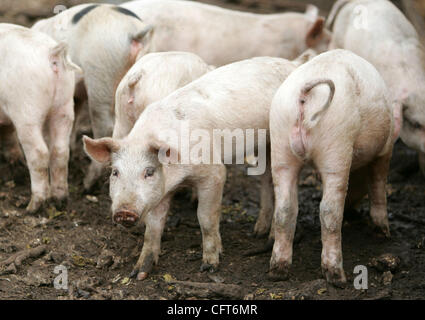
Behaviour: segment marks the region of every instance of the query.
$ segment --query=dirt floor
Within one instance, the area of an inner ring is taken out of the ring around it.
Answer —
[[[29,176],[24,165],[12,167],[2,159],[0,163],[0,261],[4,262],[0,270],[0,299],[198,299],[202,298],[279,299],[425,299],[425,179],[420,175],[415,154],[399,142],[396,147],[388,191],[388,205],[392,237],[389,241],[373,229],[368,213],[367,199],[357,213],[346,215],[343,229],[343,244],[344,266],[349,282],[345,290],[327,286],[321,275],[320,264],[321,241],[318,209],[321,195],[320,185],[308,169],[304,172],[300,184],[300,207],[291,280],[283,282],[270,282],[266,277],[271,252],[248,257],[244,255],[247,251],[262,248],[267,240],[253,238],[251,235],[259,208],[259,178],[245,176],[243,167],[230,168],[224,197],[221,230],[224,249],[218,273],[200,273],[201,257],[201,236],[196,217],[196,204],[191,204],[189,191],[180,192],[176,197],[163,239],[163,248],[159,262],[148,279],[140,282],[128,278],[143,245],[143,227],[126,228],[111,223],[107,176],[99,185],[98,190],[89,196],[81,194],[83,170],[88,163],[81,150],[71,163],[70,182],[71,197],[65,211],[58,211],[51,206],[37,215],[25,215],[24,208],[30,197]],[[355,290],[353,284],[355,265],[366,265],[368,270],[369,290]],[[68,267],[69,290],[54,289],[55,268],[58,264]],[[173,280],[206,283],[208,290],[197,284],[177,282]]]
[[[61,212],[50,206],[36,215],[26,215],[24,209],[30,197],[30,183],[27,169],[23,165],[11,166],[0,156],[0,299],[275,299],[425,299],[425,178],[419,174],[416,153],[397,142],[388,187],[388,207],[392,237],[388,240],[374,230],[368,215],[368,204],[366,198],[357,212],[346,215],[343,228],[343,246],[344,266],[348,279],[347,287],[343,289],[328,287],[322,277],[320,266],[321,243],[320,238],[319,204],[321,196],[320,185],[308,169],[303,172],[299,190],[300,207],[291,280],[282,282],[271,282],[266,278],[271,252],[250,256],[244,255],[249,251],[263,248],[267,239],[254,239],[251,235],[259,208],[259,179],[245,176],[243,167],[229,168],[229,177],[224,196],[221,229],[224,250],[218,272],[213,274],[199,272],[202,253],[200,231],[196,216],[196,204],[190,202],[190,192],[183,191],[176,196],[163,238],[161,258],[149,278],[141,282],[128,278],[143,246],[143,227],[125,228],[111,222],[107,176],[91,195],[81,194],[84,171],[89,163],[80,148],[70,163],[70,199],[66,209]],[[366,265],[369,277],[368,290],[355,290],[353,269],[358,265]],[[68,290],[54,289],[55,269],[59,264],[68,269],[69,283]],[[243,9],[258,11],[274,11],[269,8],[244,6]],[[230,6],[239,6],[241,1],[231,1]]]

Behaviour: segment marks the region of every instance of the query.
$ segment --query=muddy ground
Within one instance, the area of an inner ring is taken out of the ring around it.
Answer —
[[[98,185],[96,191],[89,195],[81,193],[84,171],[89,162],[80,148],[70,163],[70,199],[65,210],[57,210],[51,205],[36,215],[26,215],[24,209],[30,197],[30,182],[27,169],[22,165],[12,166],[0,155],[0,299],[245,299],[425,299],[425,179],[420,175],[415,153],[398,141],[396,145],[388,188],[388,207],[392,238],[387,239],[373,229],[366,198],[358,211],[344,216],[343,243],[344,266],[349,283],[345,289],[328,287],[322,277],[320,267],[321,242],[320,238],[319,205],[321,194],[320,184],[308,169],[304,171],[300,183],[300,207],[291,280],[282,282],[271,282],[266,278],[271,252],[246,257],[243,253],[264,247],[266,240],[253,238],[251,234],[259,209],[259,179],[245,176],[243,167],[229,168],[229,177],[224,194],[221,230],[224,250],[218,272],[214,274],[201,273],[201,236],[196,217],[196,203],[190,203],[190,191],[183,191],[176,196],[163,238],[161,259],[147,280],[140,282],[128,278],[143,246],[143,227],[125,228],[111,223],[107,176]],[[368,290],[355,290],[353,284],[355,265],[366,265],[369,277]],[[56,276],[54,268],[62,264],[68,269],[69,283],[68,290],[58,290],[52,285]],[[240,7],[240,1],[231,1],[227,5],[245,10],[270,12],[277,9],[256,5]],[[326,5],[329,1],[317,1]]]
[[[58,211],[50,207],[35,215],[25,214],[24,208],[30,197],[29,176],[24,166],[11,166],[2,159],[0,163],[0,261],[10,260],[0,270],[0,299],[198,299],[202,298],[293,299],[425,299],[425,180],[419,173],[415,154],[399,142],[396,147],[388,191],[388,206],[392,238],[387,239],[374,229],[369,218],[366,199],[358,211],[345,217],[343,232],[344,267],[348,278],[348,285],[344,290],[327,286],[321,275],[320,264],[321,243],[320,239],[319,206],[321,192],[320,185],[308,169],[304,171],[300,184],[300,208],[291,281],[271,282],[266,277],[271,252],[248,257],[243,254],[250,250],[262,248],[266,240],[253,238],[251,234],[259,208],[259,178],[245,176],[243,167],[231,167],[228,172],[229,177],[224,194],[221,229],[224,251],[218,272],[214,274],[200,272],[201,258],[201,236],[196,217],[196,204],[190,202],[190,191],[183,191],[176,196],[163,238],[163,248],[159,262],[148,279],[140,282],[127,278],[141,251],[143,243],[143,227],[126,228],[113,224],[110,216],[107,177],[99,183],[97,191],[89,196],[82,194],[83,169],[89,164],[81,149],[70,165],[70,200],[65,211]],[[366,265],[369,273],[369,289],[360,291],[353,287],[355,265]],[[58,264],[68,267],[69,290],[54,289],[55,268]],[[395,266],[374,261],[382,254],[390,254]],[[187,284],[174,283],[174,280],[208,283],[208,290]],[[11,265],[14,256],[18,256]]]

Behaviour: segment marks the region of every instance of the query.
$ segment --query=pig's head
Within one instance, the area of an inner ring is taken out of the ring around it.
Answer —
[[[119,223],[125,226],[130,226],[134,225],[141,220],[143,221],[146,214],[157,206],[164,196],[165,192],[165,181],[162,164],[159,162],[157,146],[138,144],[129,144],[123,141],[110,138],[91,139],[84,135],[83,139],[85,152],[94,160],[105,165],[110,165],[111,169],[110,182],[110,194],[112,201],[112,218],[115,223]]]
[[[410,147],[422,153],[425,153],[425,91],[421,92],[414,92],[409,94],[407,98],[403,100],[402,109],[403,123],[400,135],[401,139]]]
[[[310,48],[315,50],[316,52],[321,53],[327,51],[331,40],[332,35],[330,31],[325,28],[325,20],[323,17],[319,16],[319,12],[318,8],[312,5],[308,5],[304,17],[305,23],[304,30],[306,49]]]

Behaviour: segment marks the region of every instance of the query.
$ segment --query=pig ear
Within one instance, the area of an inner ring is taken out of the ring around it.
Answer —
[[[72,62],[72,61],[69,55],[69,50],[68,45],[64,42],[60,42],[54,47],[50,50],[50,57],[52,64],[54,67],[55,72],[57,72],[57,64],[60,60],[68,70],[74,71],[80,74],[84,73],[83,72],[81,68]]]
[[[313,25],[307,34],[306,41],[307,46],[309,47],[313,47],[315,46],[320,35],[323,33],[324,29],[324,23],[325,21],[323,17],[318,17]]]
[[[117,141],[111,138],[92,139],[86,136],[83,136],[84,149],[88,156],[97,162],[105,164],[111,162],[111,154],[117,152],[119,149],[119,145]]]
[[[148,41],[151,39],[153,32],[153,26],[149,25],[131,38],[131,53],[132,59],[137,60],[139,54],[144,48],[144,52],[149,52],[149,48],[151,41]]]
[[[153,33],[153,26],[151,25],[149,25],[147,26],[133,37],[132,40],[141,43],[146,43],[151,37]]]
[[[158,157],[158,161],[162,164],[177,164],[180,158],[180,155],[177,149],[173,147],[168,144],[159,142],[160,141],[152,141],[150,145],[149,151],[153,154]]]

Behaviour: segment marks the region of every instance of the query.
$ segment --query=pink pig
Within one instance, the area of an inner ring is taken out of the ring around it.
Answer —
[[[74,71],[80,69],[71,62],[68,56],[66,47],[63,43],[59,44],[45,34],[18,26],[7,24],[0,24],[0,50],[2,54],[0,61],[1,65],[0,74],[0,126],[8,127],[6,140],[15,146],[14,151],[18,150],[15,132],[25,154],[26,162],[30,172],[32,197],[26,209],[29,213],[37,211],[44,202],[51,197],[57,200],[65,200],[68,194],[68,185],[67,181],[69,152],[69,140],[74,118],[74,105],[73,98],[75,82]],[[47,128],[48,138],[48,146],[43,136],[43,128]]]
[[[320,206],[320,217],[322,232],[322,270],[328,282],[337,285],[343,284],[346,280],[342,264],[341,229],[345,202],[347,194],[352,204],[368,193],[370,201],[370,214],[374,223],[389,237],[389,224],[388,224],[385,187],[394,140],[398,133],[394,129],[395,125],[389,91],[377,70],[367,61],[348,51],[342,50],[334,50],[320,55],[300,67],[292,73],[278,90],[273,100],[270,113],[271,157],[273,178],[275,186],[275,241],[270,266],[270,278],[275,279],[286,279],[292,260],[292,248],[298,210],[297,188],[300,170],[306,164],[310,164],[316,168],[321,176],[323,184],[323,194]],[[354,177],[356,184],[350,184]]]

